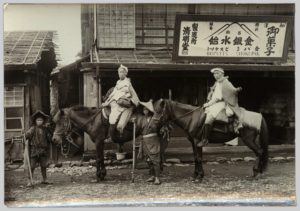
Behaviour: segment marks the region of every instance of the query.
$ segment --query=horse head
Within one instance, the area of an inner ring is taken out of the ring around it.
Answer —
[[[55,122],[55,129],[53,134],[52,141],[57,144],[61,144],[64,136],[65,137],[68,134],[71,129],[71,122],[68,116],[69,112],[69,109],[61,109],[54,115],[53,120],[54,124]]]
[[[170,106],[170,100],[164,99],[160,99],[155,102],[153,106],[154,106],[155,113],[156,117],[161,123],[161,124],[165,124],[169,121],[171,120]]]

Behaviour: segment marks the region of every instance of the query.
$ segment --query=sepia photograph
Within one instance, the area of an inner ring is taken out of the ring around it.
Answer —
[[[248,2],[186,2],[174,3],[164,1],[160,3],[118,2],[98,2],[92,3],[2,3],[3,17],[3,35],[1,40],[3,48],[3,93],[4,185],[4,205],[10,208],[73,207],[177,207],[189,206],[297,207],[296,186],[295,103],[295,17],[296,3],[285,1],[252,3]]]

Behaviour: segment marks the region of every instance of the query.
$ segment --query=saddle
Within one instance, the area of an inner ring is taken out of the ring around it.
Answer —
[[[116,123],[117,124],[117,128],[122,130],[127,126],[128,122],[132,122],[135,115],[134,111],[133,113],[134,108],[132,107],[128,108],[126,108],[121,114],[118,119]],[[109,119],[109,114],[110,116],[111,111],[110,107],[106,107],[102,109],[102,112],[105,119]]]
[[[226,114],[226,112],[224,108],[217,116],[214,122],[213,126],[212,131],[224,133],[234,133],[234,118],[236,117],[232,116],[228,117]]]

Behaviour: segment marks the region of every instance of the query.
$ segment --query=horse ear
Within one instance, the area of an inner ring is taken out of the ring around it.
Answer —
[[[165,100],[161,99],[160,100],[160,106],[162,109],[165,105]]]

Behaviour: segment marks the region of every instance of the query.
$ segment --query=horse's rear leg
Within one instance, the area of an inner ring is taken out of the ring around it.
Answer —
[[[259,177],[261,174],[263,170],[261,165],[262,161],[263,150],[257,142],[259,141],[259,134],[254,130],[246,128],[244,128],[241,132],[241,137],[244,143],[254,152],[256,156],[256,160],[254,165],[253,168],[253,177]]]

